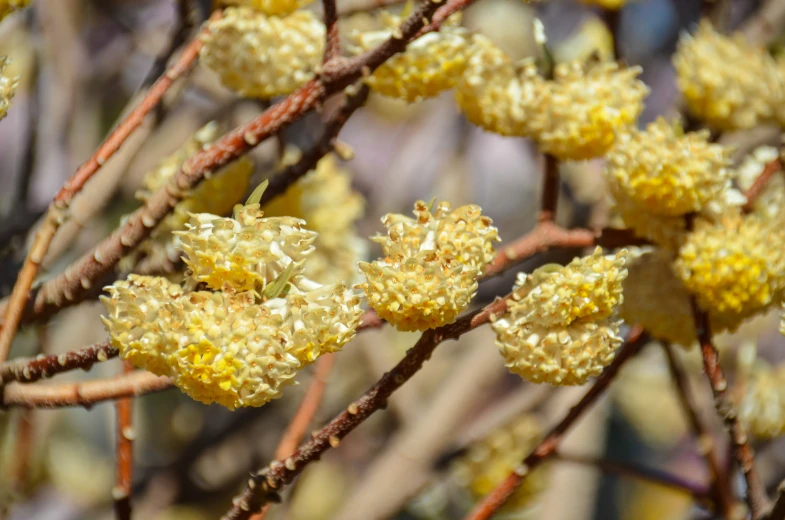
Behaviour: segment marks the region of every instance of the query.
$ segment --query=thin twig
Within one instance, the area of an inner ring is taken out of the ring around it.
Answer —
[[[526,475],[532,470],[554,454],[560,441],[566,432],[603,393],[615,378],[619,370],[625,362],[634,356],[646,342],[648,338],[641,327],[637,326],[631,330],[625,343],[618,351],[612,363],[605,369],[585,395],[549,433],[525,459],[522,464],[488,495],[466,516],[466,520],[486,520],[492,517],[520,485]]]
[[[340,57],[340,35],[338,21],[338,13],[336,4],[336,0],[322,0],[324,22],[326,29],[326,39],[323,60],[323,64]]]
[[[247,487],[243,493],[234,499],[231,510],[224,516],[222,520],[245,520],[262,506],[277,499],[280,489],[291,481],[309,464],[317,460],[330,448],[338,446],[341,440],[375,412],[385,407],[388,399],[393,392],[417,373],[439,344],[448,339],[456,339],[462,335],[490,321],[492,315],[503,313],[507,305],[507,299],[499,299],[482,309],[470,313],[458,319],[455,323],[424,332],[417,343],[407,353],[403,360],[387,373],[360,398],[348,406],[346,410],[317,432],[291,456],[283,460],[274,461],[269,467],[255,474],[249,479]]]
[[[713,393],[716,412],[724,423],[729,434],[734,456],[744,476],[747,486],[745,496],[753,520],[758,520],[768,511],[769,501],[765,487],[755,469],[754,462],[754,453],[743,427],[738,419],[736,411],[726,396],[728,384],[719,362],[719,354],[712,342],[711,332],[707,314],[699,308],[694,298],[692,299],[693,316],[703,359],[705,372]]]
[[[7,407],[15,406],[25,408],[55,408],[73,406],[80,406],[88,408],[100,402],[127,397],[134,397],[167,389],[173,386],[171,382],[167,377],[154,375],[148,372],[138,371],[131,374],[120,376],[113,378],[74,383],[52,384],[39,384],[27,385],[19,383],[10,383],[3,388],[2,406]]]
[[[117,418],[116,447],[116,478],[113,493],[115,515],[117,520],[131,520],[132,507],[131,502],[132,484],[133,450],[132,398],[123,398],[116,401],[115,406]],[[123,374],[131,374],[135,368],[126,360],[123,364]]]
[[[64,372],[76,369],[89,370],[94,363],[107,360],[118,356],[119,350],[107,341],[89,347],[57,355],[41,356],[31,359],[19,358],[0,366],[0,379],[4,382],[17,381],[21,383],[31,383]]]
[[[74,174],[61,188],[55,196],[37,233],[18,276],[4,313],[2,330],[0,330],[0,363],[8,358],[12,342],[19,325],[30,294],[30,290],[57,229],[69,216],[68,209],[72,200],[85,184],[120,147],[136,128],[141,125],[148,113],[159,104],[164,95],[176,80],[188,71],[195,61],[202,46],[201,38],[197,37],[183,52],[179,59],[152,86],[145,97],[135,109],[131,111],[123,122],[116,127],[88,161],[78,168]]]
[[[781,482],[777,489],[777,496],[773,506],[770,513],[766,516],[766,520],[785,520],[785,482]]]
[[[277,447],[274,455],[275,459],[284,459],[293,454],[305,435],[309,426],[317,412],[323,397],[326,381],[334,365],[334,355],[326,354],[319,359],[316,364],[316,369],[309,387],[294,416],[283,435]],[[259,514],[253,516],[251,520],[264,520],[270,506],[268,503]]]
[[[783,171],[783,165],[781,159],[778,157],[765,165],[763,170],[750,187],[744,194],[747,200],[747,201],[743,207],[744,212],[751,212],[758,197],[762,194],[772,177],[778,173]]]
[[[540,204],[540,210],[538,218],[540,222],[549,222],[554,220],[556,214],[560,192],[559,160],[555,156],[548,154],[544,154],[544,160],[543,185]]]
[[[671,345],[663,344],[673,382],[679,399],[697,440],[698,449],[705,458],[708,465],[712,481],[714,501],[723,518],[733,518],[732,514],[735,508],[733,492],[730,481],[724,470],[716,450],[716,443],[709,426],[705,424],[699,413],[699,407],[690,391],[687,375],[676,357]]]
[[[633,464],[617,462],[606,459],[555,452],[552,456],[555,460],[595,467],[603,472],[631,478],[659,485],[677,491],[691,495],[697,501],[709,505],[712,501],[711,491],[704,485],[696,483],[667,472],[653,468],[648,468]],[[731,518],[726,516],[722,518]]]

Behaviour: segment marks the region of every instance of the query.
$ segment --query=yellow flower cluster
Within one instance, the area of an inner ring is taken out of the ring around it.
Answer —
[[[775,175],[768,180],[765,187],[752,204],[752,211],[765,220],[785,219],[785,175]],[[748,156],[746,156],[737,170],[737,182],[740,188],[746,191],[750,188],[762,173],[767,163],[776,160],[781,153],[774,147],[768,146],[761,146],[752,151]]]
[[[201,183],[176,205],[174,209],[152,232],[149,239],[144,242],[135,251],[147,255],[164,255],[166,259],[173,262],[179,260],[180,252],[172,232],[182,230],[190,219],[189,214],[202,212],[220,215],[229,213],[237,202],[241,200],[248,190],[253,169],[253,164],[250,159],[244,156],[214,173]],[[149,197],[173,178],[179,171],[183,163],[219,136],[219,126],[213,122],[200,129],[178,150],[161,161],[156,168],[147,173],[142,180],[142,188],[136,192],[136,198],[143,202],[147,201]]]
[[[4,19],[7,16],[15,11],[22,9],[29,5],[30,0],[0,0],[0,20]]]
[[[208,31],[203,36],[204,45],[199,60],[207,67],[217,74],[224,86],[246,97],[268,98],[291,93],[313,77],[314,71],[321,62],[325,36],[325,26],[312,11],[297,11],[282,17],[267,14],[244,7],[226,8],[223,18],[209,23]]]
[[[615,351],[622,343],[619,333],[620,320],[615,318],[615,311],[622,301],[623,282],[627,275],[626,262],[627,251],[623,250],[614,255],[605,256],[599,247],[591,256],[575,259],[566,266],[550,265],[539,268],[530,275],[519,274],[507,312],[503,317],[494,320],[493,327],[497,337],[496,342],[509,370],[532,382],[559,385],[581,385],[590,377],[598,375],[611,361]]]
[[[468,55],[467,29],[446,23],[437,31],[429,33],[411,42],[403,52],[394,56],[376,69],[366,81],[371,89],[385,96],[401,99],[411,103],[435,96],[446,90],[452,89],[465,68]],[[360,53],[376,47],[389,38],[398,28],[402,21],[400,17],[388,15],[384,17],[387,30],[364,32],[355,31],[352,35],[355,45],[355,53]]]
[[[303,222],[290,217],[264,218],[257,202],[237,209],[234,219],[205,214],[193,215],[187,231],[179,232],[191,267],[184,289],[161,278],[131,276],[128,281],[119,281],[107,289],[110,296],[101,298],[109,314],[102,319],[122,357],[157,374],[168,375],[179,388],[193,398],[205,403],[216,402],[231,409],[243,406],[260,406],[281,395],[283,387],[291,383],[298,370],[324,353],[336,351],[353,337],[361,315],[358,296],[344,284],[323,286],[302,276],[302,264],[311,250],[315,234],[302,229]]]
[[[18,84],[18,78],[14,77],[12,78],[5,75],[5,69],[9,62],[8,58],[5,56],[0,56],[0,121],[7,115],[7,111],[10,105],[11,99],[13,97]]]
[[[525,120],[534,95],[533,86],[529,79],[537,75],[537,71],[533,62],[529,61],[519,66],[513,63],[510,57],[489,39],[481,35],[474,35],[470,49],[469,56],[464,73],[457,82],[455,92],[456,101],[466,118],[472,123],[491,132],[507,136],[527,136]]]
[[[650,213],[663,216],[677,216],[699,211],[709,202],[730,186],[731,172],[731,150],[709,141],[709,131],[680,134],[661,117],[644,131],[633,129],[620,135],[615,145],[608,154],[606,175],[613,193],[624,192],[624,196],[634,204]]]
[[[677,74],[678,84],[689,110],[693,115],[719,130],[726,130],[750,128],[765,122],[773,122],[777,116],[776,112],[783,100],[783,85],[774,60],[764,48],[748,44],[740,34],[730,37],[717,33],[709,23],[704,21],[699,26],[695,35],[683,35],[673,59]]]
[[[774,368],[764,362],[758,361],[751,374],[750,380],[746,382],[738,407],[739,418],[744,425],[746,431],[759,438],[768,439],[778,437],[785,434],[785,365]]]
[[[604,9],[615,10],[621,9],[627,2],[627,0],[578,0],[582,3],[588,5],[600,7]]]
[[[639,324],[653,337],[687,347],[692,345],[697,340],[688,292],[671,268],[671,255],[662,249],[642,254],[628,263],[628,276],[622,285],[625,297],[619,309],[619,315],[627,324]]]
[[[534,450],[543,437],[542,426],[535,416],[525,415],[515,419],[509,424],[495,430],[485,438],[475,442],[469,446],[466,455],[453,464],[451,472],[457,483],[470,492],[475,499],[481,499],[496,488],[501,482],[519,466],[526,456]],[[502,511],[513,512],[529,507],[546,488],[548,467],[542,466],[528,473],[507,503]]]
[[[730,218],[718,225],[699,220],[680,249],[674,265],[676,273],[689,291],[695,295],[701,308],[710,313],[713,324],[717,330],[735,330],[743,320],[780,303],[785,296],[785,229],[775,224],[765,222],[755,215],[749,215],[744,217]]]
[[[601,63],[590,65],[575,62],[568,64],[559,64],[554,68],[554,80],[545,80],[535,76],[535,95],[532,99],[533,105],[526,118],[527,134],[536,141],[541,151],[563,160],[583,160],[603,156],[613,144],[617,132],[635,122],[643,107],[643,99],[648,95],[648,89],[637,77],[642,69],[638,67],[620,69],[616,63]]]
[[[258,11],[271,16],[285,16],[311,3],[313,0],[222,0],[222,4],[246,7]]]
[[[433,212],[425,202],[418,201],[414,208],[415,219],[398,214],[388,214],[381,219],[388,230],[387,236],[377,236],[372,239],[381,245],[386,258],[369,263],[363,261],[358,265],[367,279],[361,286],[369,304],[379,316],[403,331],[425,330],[454,322],[460,312],[466,308],[477,289],[477,280],[485,267],[494,257],[493,242],[499,240],[498,233],[490,218],[483,216],[479,207],[474,205],[465,205],[452,210],[448,202],[439,202]]]
[[[304,275],[320,283],[331,283],[341,281],[354,282],[358,275],[357,262],[367,254],[366,241],[357,236],[356,223],[364,214],[364,196],[352,189],[350,173],[339,167],[335,154],[328,154],[318,162],[316,168],[300,179],[281,196],[277,197],[263,208],[266,216],[289,216],[303,219],[309,228],[318,233],[318,238],[314,241],[315,251],[306,259]]]

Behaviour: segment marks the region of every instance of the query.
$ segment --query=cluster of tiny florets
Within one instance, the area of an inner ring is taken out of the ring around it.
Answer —
[[[200,62],[217,74],[224,86],[246,97],[269,98],[275,96],[289,94],[313,77],[314,71],[321,61],[324,47],[325,29],[323,22],[311,11],[297,11],[283,16],[269,15],[245,7],[227,8],[221,19],[210,22],[203,38],[204,44],[200,58]]]
[[[357,263],[367,255],[367,242],[357,234],[356,223],[364,214],[365,201],[362,195],[351,187],[351,174],[339,166],[336,154],[328,154],[318,162],[316,168],[301,178],[281,196],[277,197],[263,208],[266,216],[292,216],[306,221],[308,228],[319,234],[314,243],[315,251],[306,258],[304,273],[307,277],[320,283],[332,283],[340,281],[355,282],[359,274]]]
[[[694,294],[700,307],[711,315],[713,324],[720,330],[735,330],[743,320],[780,303],[785,295],[785,230],[780,226],[763,221],[755,215],[748,215],[717,224],[699,221],[680,249],[674,265],[676,273],[689,291]]]
[[[774,60],[764,48],[748,44],[740,34],[729,37],[716,32],[709,22],[702,22],[694,35],[683,35],[673,60],[678,76],[678,84],[689,110],[693,115],[720,130],[751,128],[761,123],[774,121],[779,107],[783,100],[783,86]]]
[[[9,77],[5,75],[5,70],[9,61],[6,56],[0,56],[0,120],[4,118],[10,105],[11,99],[13,97],[18,84],[18,78],[14,77]],[[2,15],[0,15],[0,19],[2,19]]]
[[[307,279],[302,275],[304,259],[311,251],[315,233],[303,229],[304,222],[292,217],[265,218],[256,203],[237,208],[234,219],[207,214],[193,214],[186,231],[179,232],[189,268],[184,288],[161,278],[131,276],[128,281],[119,281],[107,289],[109,296],[102,299],[108,311],[104,322],[123,358],[155,373],[171,377],[174,384],[194,399],[206,403],[217,402],[231,409],[243,406],[259,406],[281,395],[283,387],[291,383],[298,370],[325,353],[338,350],[354,336],[361,314],[359,297],[344,284],[322,285]]]
[[[271,16],[284,16],[310,4],[313,0],[222,0],[222,3],[228,5],[246,7]]]
[[[636,205],[653,214],[665,216],[677,216],[699,211],[709,202],[730,186],[731,172],[731,152],[728,148],[709,142],[709,131],[681,134],[663,119],[659,119],[642,131],[632,129],[620,135],[615,145],[608,154],[606,175],[611,185],[611,192],[623,191],[625,196]]]
[[[494,258],[493,242],[500,238],[490,218],[483,216],[479,207],[472,205],[462,206],[453,210],[448,202],[439,202],[434,212],[421,200],[415,204],[415,219],[398,214],[388,214],[381,220],[388,230],[387,235],[373,238],[382,246],[385,258],[370,263],[362,262],[358,265],[367,279],[361,286],[369,304],[379,316],[403,331],[424,330],[452,323],[460,312],[466,308],[477,289],[477,281],[486,265]]]
[[[135,252],[149,258],[162,256],[171,263],[180,259],[180,249],[172,232],[183,230],[192,213],[208,213],[220,215],[229,213],[237,202],[241,200],[248,190],[253,169],[252,161],[244,156],[210,175],[177,204],[172,211],[151,233],[150,238],[138,246]],[[147,201],[151,195],[168,183],[180,170],[185,161],[206,147],[219,136],[219,126],[215,123],[210,123],[195,133],[181,148],[161,161],[156,168],[147,173],[142,180],[142,187],[136,192],[136,198],[143,202]]]
[[[503,317],[494,320],[493,328],[497,336],[496,342],[508,368],[528,380],[539,383],[543,382],[558,385],[581,385],[590,377],[598,375],[611,361],[615,351],[622,341],[619,335],[620,320],[616,319],[615,312],[623,299],[622,290],[627,271],[625,266],[627,253],[623,250],[615,255],[603,256],[599,247],[591,256],[575,259],[567,266],[544,266],[530,275],[519,274],[507,312]]]
[[[30,0],[0,0],[0,20],[2,20],[7,16],[15,11],[22,9],[29,5]]]
[[[641,112],[648,89],[637,77],[641,71],[641,67],[621,68],[616,63],[600,63],[588,65],[577,62],[566,64],[558,64],[554,70],[554,78],[550,81],[535,76],[533,104],[526,117],[527,135],[536,141],[541,151],[564,160],[582,160],[603,156],[614,143],[616,133],[634,123]]]
[[[467,38],[468,32],[465,28],[446,23],[436,32],[431,32],[411,42],[402,53],[394,56],[376,69],[366,80],[372,90],[386,96],[413,102],[432,97],[446,90],[453,88],[464,70],[468,56],[469,43]],[[383,31],[356,32],[352,35],[358,53],[375,48],[389,38],[398,28],[402,20],[395,16],[386,16],[386,24],[389,28]]]
[[[773,367],[762,361],[758,361],[752,371],[748,380],[744,382],[743,391],[738,407],[739,419],[744,425],[746,431],[759,438],[768,439],[778,437],[785,434],[785,366]]]
[[[472,123],[491,132],[507,136],[527,136],[525,121],[534,93],[530,78],[538,74],[533,61],[527,61],[520,65],[514,64],[509,56],[489,39],[481,35],[475,35],[472,40],[468,59],[464,73],[456,84],[455,97],[458,105],[466,118]]]
[[[525,415],[515,419],[511,423],[493,431],[486,437],[471,444],[464,455],[452,465],[451,472],[455,481],[470,493],[474,499],[480,499],[492,491],[510,474],[517,469],[521,463],[536,447],[543,437],[543,428],[538,419],[530,415]],[[514,512],[530,507],[546,487],[548,468],[541,466],[528,473],[504,506],[503,512]]]

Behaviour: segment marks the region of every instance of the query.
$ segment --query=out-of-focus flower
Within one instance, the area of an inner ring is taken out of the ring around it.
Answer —
[[[715,31],[710,23],[703,21],[694,35],[683,34],[673,60],[678,76],[678,84],[690,112],[696,117],[721,130],[750,128],[775,119],[775,111],[783,100],[783,86],[774,60],[764,48],[748,44],[741,35],[725,36]]]
[[[206,213],[193,215],[186,231],[176,232],[180,239],[186,256],[185,261],[191,271],[189,275],[196,283],[205,282],[209,288],[220,290],[226,285],[237,291],[256,290],[263,291],[269,283],[283,274],[292,263],[292,269],[301,269],[306,257],[313,251],[313,243],[317,236],[315,232],[305,229],[305,221],[291,217],[264,218],[258,204],[242,207],[233,218],[223,218]]]
[[[405,51],[394,56],[375,70],[366,80],[371,89],[383,95],[413,102],[432,97],[454,86],[464,70],[469,52],[469,43],[467,39],[467,29],[449,24],[441,26],[439,31],[426,34],[407,45]],[[358,54],[376,47],[397,31],[402,19],[388,14],[385,18],[388,29],[383,31],[358,32],[351,34]]]
[[[643,101],[649,90],[637,77],[641,71],[641,67],[621,68],[614,63],[585,64],[575,62],[568,64],[559,64],[554,68],[554,80],[546,80],[537,76],[532,79],[534,95],[525,99],[531,100],[531,109],[525,113],[526,134],[536,141],[542,151],[563,160],[582,160],[603,156],[614,143],[616,133],[635,122],[643,107]]]
[[[507,136],[527,136],[525,120],[528,115],[527,111],[534,93],[530,78],[537,75],[536,68],[532,60],[525,62],[519,66],[514,64],[508,55],[490,40],[482,35],[474,35],[469,58],[463,75],[455,86],[455,95],[457,103],[464,115],[470,122],[491,132]]]
[[[478,441],[469,446],[466,455],[453,464],[451,471],[457,483],[469,491],[475,499],[481,499],[493,490],[519,466],[524,458],[531,453],[543,437],[543,431],[540,423],[534,416],[526,415],[515,419],[511,423],[492,432],[485,438]],[[528,473],[514,493],[506,503],[503,511],[510,512],[530,507],[546,487],[548,470],[547,466],[541,466]]]
[[[675,265],[675,271],[688,290],[694,294],[700,307],[709,313],[717,330],[735,330],[742,321],[782,301],[785,288],[785,229],[778,225],[765,222],[754,214],[743,217],[731,218],[720,224],[712,224],[699,220],[680,249]]]
[[[483,216],[478,206],[468,205],[451,210],[450,203],[440,202],[433,213],[426,203],[418,201],[415,205],[416,220],[399,214],[388,214],[381,219],[388,230],[387,236],[379,236],[372,238],[382,246],[386,258],[369,263],[362,262],[358,265],[367,279],[361,285],[370,306],[384,319],[404,331],[425,330],[454,322],[460,312],[466,308],[477,289],[477,280],[485,267],[494,257],[493,242],[499,240],[497,231],[488,217]]]
[[[709,143],[709,131],[689,133],[681,135],[661,117],[643,132],[633,128],[619,135],[615,144],[608,154],[606,175],[614,192],[623,191],[630,201],[654,214],[668,216],[676,216],[699,211],[708,202],[715,199],[721,191],[730,187],[731,169],[731,151],[719,144]]]
[[[591,59],[598,58],[602,61],[610,61],[614,59],[613,36],[608,27],[599,17],[593,16],[582,23],[576,31],[567,39],[557,44],[552,50],[553,56],[557,62],[583,62]]]
[[[615,402],[627,420],[639,435],[649,443],[661,446],[672,446],[680,441],[689,432],[682,405],[675,392],[672,379],[661,345],[651,344],[639,355],[626,364],[612,387],[612,394]],[[633,298],[627,294],[625,300]],[[674,350],[675,355],[681,351]]]
[[[741,399],[738,406],[739,418],[745,426],[746,431],[759,438],[768,439],[778,437],[785,434],[785,365],[774,368],[759,359],[753,369],[750,379],[746,381]]]
[[[666,251],[659,250],[648,252],[630,261],[628,265],[628,275],[623,284],[624,300],[619,309],[619,316],[631,325],[639,324],[654,337],[687,347],[693,345],[696,340],[696,336],[689,293],[671,269],[671,257]]]
[[[615,10],[621,9],[627,2],[627,0],[578,0],[582,3],[588,5],[600,7],[604,9]]]
[[[24,8],[30,4],[30,0],[0,0],[0,20],[4,19],[7,16],[13,12]]]
[[[785,175],[775,175],[768,180],[765,187],[752,204],[752,211],[764,220],[781,219],[785,216]],[[750,188],[762,173],[767,164],[777,159],[780,154],[777,148],[769,146],[761,146],[752,151],[748,156],[746,156],[737,170],[737,181],[740,188],[746,191]]]
[[[267,99],[274,96],[289,94],[313,77],[315,68],[321,63],[325,37],[325,26],[312,11],[297,11],[283,17],[271,16],[243,7],[225,9],[223,18],[209,23],[209,29],[203,38],[204,42],[200,60],[204,65],[216,73],[225,86],[243,96]]]
[[[282,195],[263,207],[266,216],[288,216],[303,219],[308,228],[319,234],[314,242],[315,250],[306,260],[304,273],[307,277],[320,283],[355,282],[359,275],[356,263],[367,255],[367,242],[357,235],[356,223],[363,215],[365,202],[363,196],[351,188],[351,175],[339,166],[335,155],[329,154],[320,160],[315,168],[299,180]]]
[[[10,105],[11,99],[13,97],[18,84],[18,78],[6,76],[5,70],[9,62],[8,58],[5,56],[0,56],[0,121],[7,115],[7,111]],[[2,19],[2,9],[0,6],[0,19]]]
[[[246,157],[242,157],[209,176],[176,205],[174,209],[152,232],[149,239],[142,243],[135,252],[148,256],[155,255],[164,255],[166,259],[173,262],[179,259],[180,252],[172,232],[185,229],[190,213],[209,213],[219,215],[228,214],[247,192],[253,170],[253,163]],[[142,188],[136,192],[136,198],[145,203],[152,194],[161,188],[177,174],[185,161],[205,147],[219,135],[219,129],[217,123],[210,123],[195,133],[179,150],[162,160],[157,167],[146,174],[142,181]]]
[[[313,0],[222,0],[222,4],[247,7],[271,16],[284,16],[311,3]]]
[[[598,375],[611,361],[616,350],[622,343],[619,333],[620,320],[615,319],[615,311],[622,300],[622,283],[628,274],[625,266],[627,253],[625,249],[615,255],[603,256],[599,247],[591,256],[575,259],[567,266],[544,266],[530,275],[519,274],[507,312],[503,317],[494,320],[493,328],[497,335],[497,344],[509,370],[533,382],[543,382],[556,385],[581,385],[590,377]]]

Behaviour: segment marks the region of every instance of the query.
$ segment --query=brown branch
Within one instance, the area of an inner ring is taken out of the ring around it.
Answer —
[[[375,48],[351,59],[335,59],[324,65],[321,75],[305,84],[285,99],[275,104],[247,124],[241,125],[186,161],[169,183],[153,194],[143,206],[131,214],[123,225],[73,264],[61,275],[43,284],[34,299],[31,311],[32,315],[40,315],[49,307],[60,308],[70,302],[78,301],[95,282],[110,273],[118,261],[148,236],[151,231],[192,188],[202,181],[206,174],[215,171],[240,157],[266,139],[274,135],[320,105],[327,97],[342,90],[363,76],[370,73],[392,56],[404,50],[407,44],[416,37],[436,29],[445,18],[470,4],[474,0],[449,0],[445,2],[429,0],[422,3],[387,40]],[[25,293],[10,301],[6,307],[8,326],[4,323],[3,334],[17,326],[31,285],[24,282]]]
[[[284,459],[293,454],[307,431],[308,427],[316,414],[323,397],[326,381],[334,365],[334,355],[326,354],[317,361],[316,370],[311,383],[298,409],[282,437],[273,456],[277,459]],[[269,509],[269,504],[258,514],[253,516],[251,520],[263,520]]]
[[[526,475],[532,470],[554,454],[559,443],[566,432],[588,409],[604,392],[613,380],[624,363],[635,355],[646,342],[648,338],[641,327],[635,326],[629,334],[625,343],[618,351],[613,361],[602,373],[584,396],[524,460],[521,466],[512,473],[497,487],[488,495],[466,516],[466,520],[487,520],[493,516],[519,486]]]
[[[0,366],[0,379],[4,382],[17,381],[21,383],[30,383],[53,376],[59,373],[76,369],[89,370],[94,363],[107,360],[118,356],[119,350],[107,341],[86,348],[57,355],[41,356],[31,359],[15,359]]]
[[[763,170],[750,187],[744,194],[747,199],[747,201],[743,207],[744,212],[748,213],[752,211],[756,199],[762,194],[772,177],[778,173],[783,171],[783,165],[781,160],[779,157],[766,164]]]
[[[716,448],[716,444],[709,426],[705,424],[699,413],[699,406],[691,394],[687,375],[676,357],[671,345],[663,344],[669,367],[677,395],[697,440],[698,449],[705,458],[712,478],[713,498],[719,512],[723,518],[731,518],[735,507],[734,495],[730,481],[720,461]]]
[[[734,456],[744,476],[747,486],[745,496],[753,520],[758,520],[768,511],[769,501],[765,488],[754,467],[754,453],[743,427],[738,419],[737,413],[726,395],[728,383],[723,371],[719,363],[719,355],[712,342],[710,326],[707,314],[698,308],[696,301],[692,297],[693,316],[703,359],[705,372],[713,393],[716,412],[724,423],[729,434]]]
[[[336,0],[322,0],[324,22],[326,29],[326,39],[323,60],[323,64],[340,57],[340,33],[338,23],[338,12],[336,4]]]
[[[649,468],[627,463],[622,463],[599,458],[567,454],[556,452],[551,456],[556,460],[594,467],[603,472],[631,478],[662,486],[677,491],[691,495],[696,501],[706,504],[712,504],[712,496],[710,490],[705,486],[682,478],[677,475],[653,468]],[[731,518],[726,516],[722,518]]]
[[[543,186],[540,204],[540,210],[538,218],[540,222],[552,222],[555,217],[557,209],[560,189],[559,161],[555,156],[548,154],[544,154],[544,159]]]
[[[776,499],[770,513],[766,516],[766,520],[785,520],[785,482],[781,482],[778,487]]]
[[[439,344],[448,339],[454,339],[490,321],[491,315],[503,313],[507,305],[506,299],[499,299],[482,309],[470,313],[462,317],[454,323],[424,332],[416,344],[407,353],[403,360],[387,373],[360,398],[348,406],[347,410],[336,417],[320,430],[287,459],[275,461],[267,468],[252,476],[245,491],[233,500],[232,508],[222,520],[245,520],[263,505],[276,499],[281,488],[292,481],[308,464],[317,460],[330,448],[338,446],[341,440],[375,412],[385,407],[388,399],[393,392],[411,378],[422,366]]]
[[[134,436],[132,422],[132,398],[124,398],[118,400],[115,404],[117,419],[116,446],[116,473],[115,486],[113,490],[114,508],[117,520],[131,520],[131,503],[133,456],[133,440]],[[123,364],[123,374],[131,374],[135,368],[126,360]]]
[[[139,371],[133,373],[109,379],[103,379],[83,382],[56,384],[40,384],[26,385],[14,382],[7,385],[3,388],[2,406],[8,407],[15,406],[26,408],[53,408],[73,406],[80,406],[88,408],[99,402],[127,397],[134,397],[167,389],[173,386],[171,382],[167,377],[155,375],[149,372]]]
[[[68,209],[73,198],[108,159],[112,157],[136,128],[141,125],[147,114],[159,104],[164,95],[176,80],[187,72],[196,60],[202,45],[200,37],[196,37],[179,58],[152,86],[145,97],[111,133],[88,161],[78,168],[74,174],[61,188],[55,196],[37,233],[18,276],[4,313],[2,330],[0,330],[0,363],[8,358],[11,345],[19,325],[30,294],[30,290],[57,229],[69,216]],[[79,276],[77,281],[82,283],[83,277]]]

